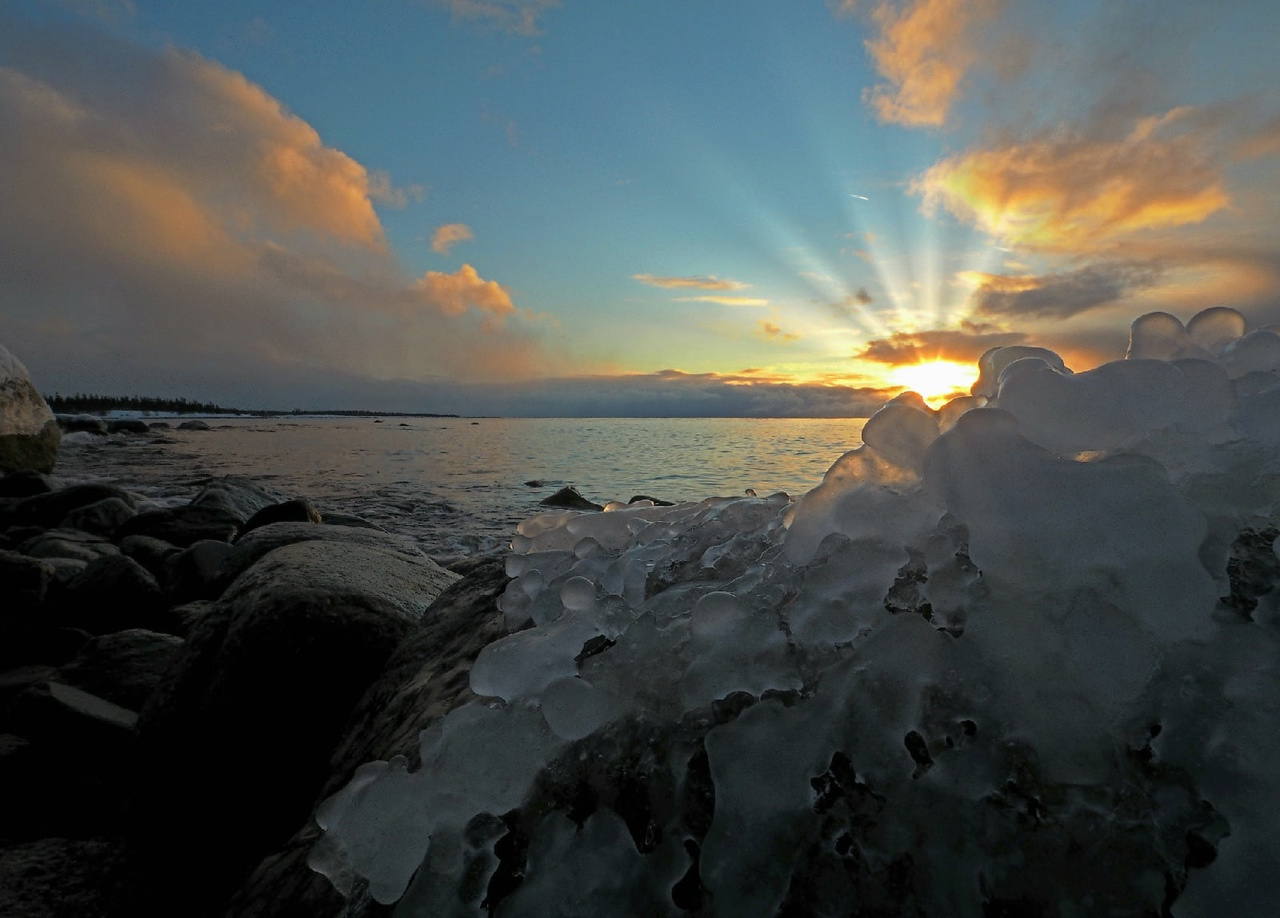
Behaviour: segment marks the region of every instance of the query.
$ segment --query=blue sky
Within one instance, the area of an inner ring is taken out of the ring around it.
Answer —
[[[1055,347],[1076,370],[1123,355],[1129,322],[1152,309],[1186,318],[1208,305],[1234,305],[1257,327],[1280,322],[1280,66],[1273,50],[1280,12],[1272,3],[943,0],[665,0],[612,4],[546,0],[371,0],[365,3],[150,3],[145,0],[21,0],[0,10],[0,233],[0,341],[27,364],[41,390],[177,395],[253,407],[351,407],[500,414],[866,414],[893,391],[894,367],[936,357],[970,363],[989,346],[1019,342]]]

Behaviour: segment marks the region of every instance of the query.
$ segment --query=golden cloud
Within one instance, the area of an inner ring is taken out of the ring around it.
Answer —
[[[959,329],[932,330],[895,333],[888,338],[872,340],[854,357],[892,366],[910,365],[933,360],[948,360],[963,363],[975,362],[987,350],[992,347],[1023,343],[1028,337],[1023,333],[998,331],[989,325],[966,323]]]
[[[446,315],[455,316],[462,314],[473,308],[485,312],[498,319],[513,313],[515,309],[507,288],[495,281],[482,279],[470,264],[465,264],[454,274],[429,271],[415,283],[414,288],[428,303]]]
[[[729,291],[744,289],[749,285],[736,281],[707,275],[677,277],[667,276],[657,276],[650,274],[635,274],[631,278],[647,285],[668,289],[677,289],[688,288]]]
[[[865,43],[877,70],[885,80],[863,93],[864,99],[880,121],[913,126],[942,126],[964,78],[978,55],[973,34],[976,25],[993,14],[1000,6],[999,0],[913,0],[905,5],[881,0],[869,14],[878,33]],[[854,4],[842,3],[836,12],[849,12]]]
[[[474,239],[473,231],[465,224],[457,223],[438,226],[432,235],[431,247],[433,251],[442,254],[448,254],[453,245],[457,243]]]
[[[769,305],[769,300],[761,298],[709,295],[705,296],[687,297],[676,298],[676,302],[705,302],[729,306],[761,307]]]
[[[786,332],[780,326],[773,322],[766,320],[761,320],[758,324],[759,333],[764,337],[768,339],[780,341],[793,341],[798,340],[802,337],[797,333]]]
[[[913,186],[930,209],[940,207],[1007,242],[1049,252],[1078,253],[1098,251],[1131,234],[1198,223],[1230,204],[1220,165],[1212,159],[1210,138],[1196,128],[1191,109],[1176,109],[1162,116],[1140,119],[1128,136],[1111,141],[1075,135],[1053,137],[991,149],[974,150],[945,159],[928,170]]]

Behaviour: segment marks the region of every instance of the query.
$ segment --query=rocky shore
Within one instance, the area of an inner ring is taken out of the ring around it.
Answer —
[[[471,696],[466,673],[475,654],[506,630],[495,602],[507,582],[501,558],[480,557],[451,572],[424,555],[413,542],[353,517],[323,518],[304,497],[276,494],[238,477],[205,481],[185,507],[141,511],[134,494],[108,483],[53,487],[58,434],[17,362],[4,353],[8,374],[0,417],[0,658],[0,914],[9,918],[174,915],[329,915],[343,912],[343,898],[306,864],[306,851],[318,831],[310,817],[318,802],[346,783],[364,761],[416,753],[420,730]],[[63,421],[67,429],[85,429],[85,421]]]

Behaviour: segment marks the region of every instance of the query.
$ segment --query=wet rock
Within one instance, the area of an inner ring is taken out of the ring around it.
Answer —
[[[118,547],[108,540],[100,536],[73,529],[50,529],[22,542],[18,549],[21,553],[37,558],[43,558],[51,561],[70,560],[86,564],[103,557],[120,554]]]
[[[257,511],[242,527],[240,536],[266,525],[277,522],[299,522],[318,523],[322,522],[321,515],[307,499],[294,499],[269,506]]]
[[[386,552],[410,561],[418,561],[427,558],[411,538],[378,530],[340,525],[316,525],[311,523],[282,522],[265,525],[236,541],[232,555],[225,561],[219,578],[225,586],[268,553],[287,545],[312,541],[363,546]]]
[[[56,420],[64,433],[77,433],[82,432],[105,436],[108,432],[108,424],[103,418],[90,415],[77,415],[73,416],[61,415]]]
[[[128,629],[95,637],[67,664],[60,669],[59,678],[63,682],[91,693],[130,710],[137,711],[141,709],[181,647],[182,639],[175,636],[142,629]]]
[[[119,541],[132,536],[145,536],[167,542],[176,546],[185,547],[201,540],[210,539],[229,542],[238,534],[242,520],[237,516],[219,508],[201,508],[188,506],[174,509],[160,509],[141,512],[123,524],[116,531],[115,536]]]
[[[25,498],[10,510],[11,524],[17,526],[35,526],[46,529],[57,527],[70,512],[107,499],[117,499],[131,508],[135,507],[134,497],[122,488],[108,484],[95,483],[71,486]]]
[[[49,478],[43,473],[28,470],[9,474],[0,477],[0,498],[22,498],[51,492],[53,488]]]
[[[103,500],[71,510],[63,519],[62,525],[71,528],[109,537],[125,522],[137,513],[128,502],[116,497],[110,497]]]
[[[198,431],[210,431],[212,428],[205,421],[199,420],[189,420],[181,422],[178,426],[177,430]]]
[[[599,511],[604,507],[586,499],[573,486],[566,486],[555,493],[541,500],[539,505],[557,508],[581,510],[590,510]]]
[[[107,429],[109,434],[123,433],[136,434],[144,434],[149,432],[150,428],[147,422],[137,419],[112,419],[107,424]]]
[[[137,561],[155,576],[158,582],[167,577],[167,559],[181,549],[171,543],[154,537],[142,535],[130,535],[120,540],[118,546],[121,552]]]
[[[168,556],[164,580],[171,600],[182,603],[198,599],[214,599],[221,591],[223,583],[219,578],[220,569],[234,552],[233,546],[226,542],[211,540],[201,540]]]
[[[143,753],[134,786],[135,837],[159,902],[170,902],[192,888],[200,888],[207,898],[192,909],[210,909],[239,885],[250,868],[305,821],[328,771],[326,764],[353,709],[405,635],[415,627],[425,609],[456,577],[422,556],[414,560],[392,552],[346,542],[311,541],[277,548],[243,573],[215,605],[194,625],[177,659],[145,707],[138,728]],[[192,826],[233,825],[237,844],[228,846],[212,832],[190,833]],[[170,841],[178,834],[189,842],[177,851]]]
[[[92,633],[103,634],[132,627],[145,627],[151,625],[163,606],[164,597],[161,588],[153,575],[133,559],[121,554],[103,556],[89,563],[68,585],[60,618],[64,623],[84,628]]]
[[[65,838],[46,838],[0,849],[0,915],[18,918],[115,918],[128,913],[123,875],[124,850],[120,840],[108,838],[69,839]]]

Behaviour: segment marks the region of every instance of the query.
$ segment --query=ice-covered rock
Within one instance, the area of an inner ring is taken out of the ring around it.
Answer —
[[[1280,558],[1275,547],[1280,498],[1280,381],[1274,330],[1249,330],[1237,311],[1217,307],[1183,322],[1160,312],[1134,322],[1128,359],[1074,374],[1052,350],[1018,346],[987,351],[972,394],[934,412],[913,396],[897,398],[866,423],[863,444],[840,457],[810,493],[544,513],[523,522],[513,540],[500,607],[508,626],[529,626],[482,649],[469,676],[479,701],[454,710],[423,733],[419,768],[398,759],[370,763],[319,810],[325,834],[310,863],[345,892],[367,891],[401,915],[568,914],[759,916],[803,914],[1202,914],[1227,902],[1256,914],[1280,912],[1280,779],[1273,766],[1280,754]]]
[[[20,361],[0,344],[0,473],[33,471],[47,473],[53,471],[62,435],[54,414],[33,384],[26,369]]]

